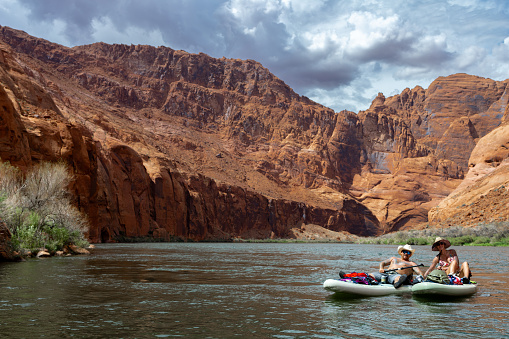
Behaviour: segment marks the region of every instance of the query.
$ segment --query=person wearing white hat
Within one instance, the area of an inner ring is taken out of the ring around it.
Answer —
[[[436,237],[435,241],[432,246],[432,251],[437,251],[439,252],[435,258],[433,259],[432,263],[424,275],[424,278],[426,278],[430,272],[436,269],[443,270],[449,275],[456,275],[463,280],[464,283],[468,283],[471,276],[471,272],[469,267],[468,262],[463,262],[461,266],[459,264],[459,260],[456,251],[453,249],[448,249],[451,245],[450,241],[446,239],[440,237]]]
[[[379,268],[379,272],[374,273],[370,273],[370,276],[380,282],[386,279],[388,283],[393,284],[395,288],[398,288],[408,279],[406,278],[411,277],[414,271],[420,275],[424,275],[417,264],[410,260],[410,257],[414,254],[415,250],[410,245],[406,244],[403,246],[399,246],[397,251],[401,258],[393,257],[381,262]],[[385,269],[386,265],[389,268]]]

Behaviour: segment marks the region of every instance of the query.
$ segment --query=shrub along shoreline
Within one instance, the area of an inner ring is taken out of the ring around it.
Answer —
[[[474,227],[462,227],[458,226],[442,228],[438,227],[419,230],[400,231],[375,237],[369,237],[351,236],[349,240],[339,240],[336,238],[306,239],[284,238],[268,238],[264,239],[244,238],[234,238],[230,239],[197,241],[178,237],[174,237],[169,240],[146,237],[137,237],[133,238],[120,236],[115,239],[117,242],[124,243],[163,242],[223,242],[246,243],[320,243],[369,244],[402,245],[406,244],[415,245],[432,245],[438,235],[448,239],[453,246],[509,246],[509,222],[495,222],[497,223],[481,224]]]
[[[416,245],[432,245],[436,237],[440,236],[449,240],[452,246],[509,246],[509,221],[498,222],[482,224],[472,227],[466,227],[456,226],[444,228],[428,228],[421,230],[400,231],[376,237],[359,238],[355,243],[364,244],[388,244],[401,245],[405,244]]]
[[[24,173],[8,163],[0,163],[0,220],[5,223],[10,234],[9,244],[13,252],[20,258],[35,256],[42,252],[48,253],[50,255],[70,253],[86,253],[80,249],[90,246],[84,234],[88,228],[88,222],[85,215],[72,204],[72,195],[67,188],[73,179],[69,169],[63,162],[54,163],[42,162],[31,168],[28,172]]]
[[[273,239],[233,239],[232,242],[249,243],[324,243],[367,244],[400,245],[408,244],[413,245],[432,245],[437,236],[446,238],[450,241],[452,246],[509,246],[509,221],[482,224],[472,227],[462,227],[458,226],[450,227],[436,227],[432,228],[428,226],[426,229],[418,230],[399,231],[375,237],[362,237],[358,236],[351,240],[323,239],[316,240],[298,239],[285,239],[281,238]]]

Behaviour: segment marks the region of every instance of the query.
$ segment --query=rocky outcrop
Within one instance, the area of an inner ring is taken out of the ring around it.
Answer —
[[[13,261],[17,260],[17,258],[14,253],[11,247],[10,242],[11,238],[11,234],[5,223],[0,221],[0,262],[3,261]]]
[[[469,160],[469,170],[463,182],[445,199],[436,207],[429,211],[430,223],[453,226],[454,225],[475,226],[480,223],[495,223],[509,220],[509,173],[509,124],[504,124],[491,132],[480,140],[474,149]]]
[[[367,111],[356,114],[348,111],[336,112],[297,94],[260,64],[251,60],[215,59],[203,54],[192,54],[163,47],[96,44],[71,48],[60,46],[5,27],[1,27],[0,89],[1,115],[0,157],[23,168],[42,160],[65,160],[73,167],[75,179],[72,186],[77,206],[88,215],[91,225],[88,237],[94,242],[112,241],[120,237],[153,237],[165,239],[222,240],[237,238],[296,237],[295,230],[311,225],[333,232],[347,232],[358,235],[372,235],[413,227],[428,220],[428,212],[453,191],[463,179],[469,154],[482,137],[498,126],[507,112],[507,83],[461,74],[437,79],[427,90],[417,87],[388,98],[380,94]]]
[[[426,91],[420,87],[405,90],[399,95],[387,98],[380,94],[373,102],[369,110],[359,113],[364,132],[363,143],[368,161],[360,174],[354,178],[351,192],[375,214],[384,227],[385,232],[415,227],[428,221],[428,211],[436,206],[445,198],[461,183],[468,168],[467,163],[469,155],[481,138],[502,123],[505,110],[508,106],[507,81],[500,82],[464,74],[457,74],[435,80]]]
[[[430,87],[426,91],[419,87],[412,90],[407,89],[400,94],[387,99],[383,106],[386,111],[392,109],[397,115],[408,119],[413,136],[422,144],[433,150],[437,157],[451,160],[466,169],[470,153],[479,139],[501,124],[502,119],[507,103],[507,81],[501,82],[465,74],[455,74],[447,77],[440,77],[431,83]]]
[[[5,59],[11,56],[4,50],[0,50],[0,75],[2,82],[6,81],[9,87],[5,86],[0,87],[0,105],[1,109],[0,130],[0,158],[4,161],[8,161],[12,164],[21,168],[25,168],[31,164],[31,160],[28,156],[30,152],[27,138],[23,133],[24,127],[20,117],[15,107],[15,103],[17,98],[15,94],[8,88],[14,88],[14,84],[9,83],[11,79],[5,72],[9,69],[9,65]]]
[[[175,238],[201,240],[228,240],[233,237],[252,238],[289,237],[291,228],[304,223],[312,223],[325,226],[332,231],[344,231],[364,235],[377,233],[377,221],[366,208],[354,200],[345,197],[341,207],[336,209],[326,209],[303,203],[281,199],[272,199],[255,192],[236,186],[221,183],[201,175],[185,176],[171,170],[163,164],[144,164],[141,158],[133,150],[121,145],[111,150],[112,163],[102,163],[101,167],[117,174],[110,177],[111,182],[102,182],[99,187],[110,188],[111,192],[100,191],[98,195],[107,199],[99,205],[105,209],[97,212],[104,223],[101,228],[91,229],[90,238],[106,241],[119,234],[127,237],[152,236],[166,239]],[[158,167],[151,175],[144,169]],[[100,175],[103,179],[108,176]]]

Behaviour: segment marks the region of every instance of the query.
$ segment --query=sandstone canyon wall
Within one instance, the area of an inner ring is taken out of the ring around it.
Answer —
[[[292,229],[308,224],[315,224],[333,231],[369,236],[414,227],[428,220],[428,212],[460,185],[467,168],[470,154],[480,139],[502,124],[503,111],[507,109],[507,83],[461,74],[438,79],[426,90],[418,87],[389,98],[379,95],[368,110],[357,114],[348,111],[336,112],[299,95],[257,62],[250,60],[215,59],[203,54],[192,54],[163,47],[96,44],[71,48],[66,48],[6,27],[0,27],[0,89],[1,113],[0,158],[24,169],[39,161],[64,159],[74,170],[73,190],[78,207],[87,214],[91,222],[89,237],[94,242],[114,240],[120,236],[131,237],[151,236],[164,239],[227,240],[237,237],[245,238],[292,237]]]
[[[386,99],[381,93],[367,111],[358,113],[360,118],[373,134],[372,141],[367,148],[367,157],[373,159],[370,163],[376,170],[370,168],[354,180],[352,192],[356,192],[359,201],[369,208],[385,226],[385,231],[390,231],[415,227],[420,223],[428,222],[428,212],[450,194],[462,181],[469,168],[469,157],[477,143],[488,133],[504,123],[504,114],[507,114],[509,94],[507,87],[508,81],[498,82],[489,79],[463,74],[457,74],[436,79],[426,91],[420,87],[404,90],[401,94]],[[398,133],[394,133],[398,128],[403,129]],[[433,223],[440,219],[432,218]],[[397,135],[396,141],[392,134]]]
[[[109,46],[102,44],[70,49],[50,43],[4,27],[2,31],[2,83],[4,91],[1,100],[6,103],[2,113],[7,147],[2,148],[2,159],[22,168],[42,160],[55,161],[63,158],[74,168],[76,204],[90,217],[91,225],[89,236],[92,241],[110,241],[119,236],[131,237],[146,236],[200,240],[225,240],[234,237],[252,238],[286,237],[291,234],[290,229],[304,223],[323,225],[332,230],[367,235],[377,233],[378,222],[368,209],[347,195],[333,191],[338,200],[290,199],[292,186],[287,183],[292,180],[299,182],[302,170],[280,151],[291,144],[282,142],[289,134],[296,133],[296,139],[310,140],[318,122],[336,119],[333,111],[300,96],[254,61],[216,60],[204,55],[193,55],[164,48],[158,50],[149,46]],[[270,159],[252,153],[272,154],[281,164],[269,163]],[[297,129],[298,123],[314,125],[303,131]],[[271,135],[278,141],[272,150]],[[254,144],[257,139],[265,140],[261,146]],[[258,114],[263,114],[266,119],[259,119]]]
[[[469,158],[469,170],[463,182],[445,199],[437,206],[430,211],[429,215],[431,222],[447,225],[453,225],[476,226],[480,224],[507,222],[509,217],[509,124],[505,123],[480,139]]]

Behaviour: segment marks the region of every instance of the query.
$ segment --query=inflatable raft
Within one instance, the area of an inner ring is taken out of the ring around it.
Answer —
[[[413,285],[403,285],[397,289],[391,284],[368,285],[356,283],[351,281],[347,281],[334,279],[328,279],[323,283],[323,287],[331,292],[348,294],[352,295],[369,296],[382,296],[394,294],[399,294],[410,293],[421,296],[447,296],[458,297],[472,295],[477,291],[477,284],[453,285],[440,284],[431,282],[423,282]]]
[[[356,295],[369,296],[381,296],[393,294],[411,293],[411,285],[403,285],[397,289],[391,284],[387,284],[371,285],[361,284],[350,281],[346,281],[334,279],[328,279],[323,283],[323,287],[328,290],[334,292]]]
[[[469,284],[457,285],[452,285],[440,284],[432,282],[423,282],[412,286],[412,293],[416,295],[423,296],[427,295],[438,296],[452,296],[457,297],[466,296],[474,294],[477,290],[477,284],[473,283]]]

